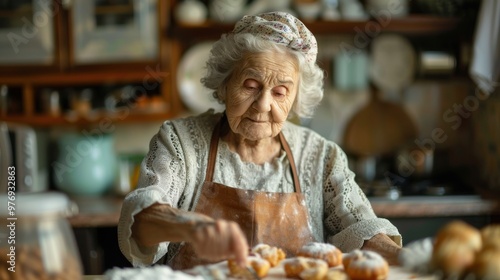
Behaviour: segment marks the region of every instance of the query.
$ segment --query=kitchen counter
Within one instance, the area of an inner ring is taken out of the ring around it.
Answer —
[[[404,280],[408,279],[417,280],[439,280],[438,276],[428,275],[421,275],[407,270],[407,269],[397,266],[390,266],[388,275],[386,280]],[[141,275],[146,275],[150,276],[153,268],[149,267],[144,268],[126,268],[126,272],[122,271],[120,276],[125,275],[129,278],[134,278],[133,276],[138,276],[136,278],[145,279],[149,277],[139,276]],[[267,276],[261,279],[270,280],[293,279],[285,277],[285,273],[282,265],[278,264],[277,266],[270,269]],[[167,275],[163,274],[158,278],[167,279],[171,277],[176,279],[200,279],[191,276],[191,274],[197,275],[190,270],[185,272],[190,274],[182,274],[187,277],[181,277],[178,273],[175,278],[173,274]],[[226,262],[216,263],[208,266],[215,268],[227,275],[229,274]],[[111,279],[103,275],[85,275],[82,280],[100,280]],[[343,269],[342,266],[333,268],[339,270]],[[232,277],[228,277],[228,279],[237,279]],[[144,273],[146,269],[150,273]],[[120,277],[114,277],[117,279],[123,279]],[[171,270],[167,270],[167,272],[171,272]],[[114,276],[117,276],[116,272]]]
[[[96,196],[94,197],[71,197],[71,199],[78,207],[78,214],[69,218],[70,224],[74,227],[94,227],[117,226],[123,201],[123,197],[113,196]]]
[[[487,201],[476,195],[461,195],[459,196],[444,196],[440,197],[424,196],[415,196],[401,197],[397,200],[391,200],[384,198],[378,198],[374,197],[369,199],[376,214],[381,217],[390,218],[431,217],[475,216],[492,215],[500,215],[500,204],[496,201]],[[123,198],[114,196],[106,196],[102,197],[73,197],[72,199],[78,206],[80,213],[68,219],[73,227],[93,227],[116,226],[118,222]]]
[[[430,217],[443,217],[466,216],[500,215],[500,205],[498,201],[491,201],[485,200],[477,195],[454,195],[450,196],[403,196],[396,200],[392,200],[385,198],[378,198],[374,197],[369,199],[376,214],[381,217],[390,218]]]

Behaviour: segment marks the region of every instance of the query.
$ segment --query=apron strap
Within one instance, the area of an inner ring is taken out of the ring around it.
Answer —
[[[228,121],[224,113],[220,121],[216,125],[212,134],[210,145],[208,163],[205,180],[207,182],[212,182],[213,178],[214,171],[216,158],[219,139],[222,125]],[[289,160],[293,178],[295,193],[301,193],[300,180],[299,182],[298,174],[292,152],[286,140],[280,131],[279,136],[280,142],[286,153]]]
[[[289,146],[282,132],[280,132],[279,135],[280,141],[288,157],[291,169],[293,178],[295,190],[296,193],[301,193],[300,180],[299,182],[298,174],[295,163],[293,155]]]
[[[206,172],[205,182],[212,182],[217,152],[219,138],[222,125],[224,123],[227,121],[225,113],[224,113],[219,121],[216,125],[213,131],[211,138],[209,153],[208,164]]]

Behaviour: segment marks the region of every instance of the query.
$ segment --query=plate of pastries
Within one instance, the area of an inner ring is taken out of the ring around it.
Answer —
[[[389,267],[388,263],[382,256],[375,252],[366,250],[355,250],[345,253],[333,245],[325,243],[310,242],[300,249],[296,256],[290,257],[286,256],[285,252],[279,248],[266,244],[259,244],[253,247],[247,259],[247,269],[237,265],[234,260],[230,260],[208,266],[194,268],[208,279],[264,279],[268,280],[279,279],[324,280],[349,280],[420,279],[436,279],[434,278],[419,278],[416,273],[406,272],[400,267]],[[252,272],[248,273],[248,266]]]
[[[400,255],[400,266],[389,266],[388,262],[376,252],[365,250],[354,250],[350,252],[343,252],[334,245],[324,243],[312,242],[305,245],[300,249],[296,256],[286,256],[285,252],[279,248],[266,244],[258,244],[251,249],[247,262],[247,268],[243,268],[237,265],[233,259],[211,265],[194,268],[207,279],[219,280],[226,279],[264,279],[269,280],[280,279],[321,280],[400,280],[404,279],[421,280],[455,279],[494,280],[500,279],[500,224],[492,224],[478,229],[462,221],[457,220],[444,225],[433,237],[413,242],[404,247]]]

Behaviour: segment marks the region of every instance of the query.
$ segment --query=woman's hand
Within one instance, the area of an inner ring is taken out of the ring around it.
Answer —
[[[148,247],[153,246],[165,241],[176,242],[181,242],[185,241],[190,242],[198,256],[205,259],[215,261],[230,258],[234,258],[239,265],[245,265],[248,252],[248,243],[242,231],[237,223],[231,221],[221,220],[214,220],[209,217],[199,213],[189,212],[170,207],[169,205],[155,204],[135,215],[135,221],[132,227],[132,235],[140,245]]]
[[[199,222],[194,228],[192,237],[189,241],[193,247],[197,255],[201,258],[213,261],[217,261],[223,259],[234,258],[237,263],[241,266],[245,266],[248,253],[248,243],[242,231],[237,223],[231,221],[221,220],[217,220],[213,222]]]
[[[375,251],[381,255],[387,260],[390,265],[398,265],[399,261],[398,257],[401,250],[401,247],[396,244],[390,237],[384,234],[378,234],[370,239],[365,241],[362,249]]]

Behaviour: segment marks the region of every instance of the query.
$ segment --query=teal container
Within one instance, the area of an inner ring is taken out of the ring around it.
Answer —
[[[362,90],[367,88],[369,79],[368,75],[369,59],[366,52],[361,50],[354,50],[350,52],[342,51],[338,52],[334,59],[334,87],[339,90],[346,91]]]
[[[112,187],[116,179],[117,158],[114,149],[114,139],[112,134],[103,134],[91,135],[87,133],[78,134],[76,133],[68,133],[59,138],[57,145],[58,149],[58,155],[56,160],[52,163],[53,179],[55,184],[58,189],[72,195],[94,196],[103,194]]]

